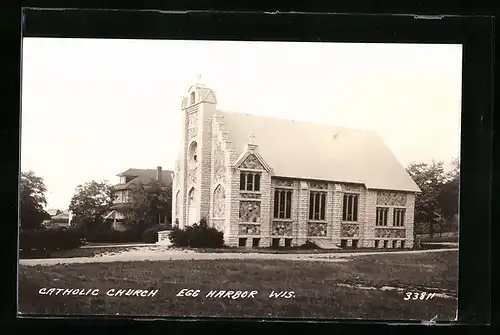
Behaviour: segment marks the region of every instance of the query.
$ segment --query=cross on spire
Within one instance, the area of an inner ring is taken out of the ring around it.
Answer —
[[[197,76],[197,82],[200,83],[201,82],[202,74],[203,73],[199,73]]]
[[[249,137],[250,141],[249,143],[251,144],[255,144],[255,135],[254,133],[250,133]]]

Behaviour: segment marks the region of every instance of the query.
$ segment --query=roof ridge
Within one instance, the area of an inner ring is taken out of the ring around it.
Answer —
[[[301,120],[272,116],[256,114],[238,112],[222,110],[217,110],[215,116],[217,113],[221,113],[223,117],[223,114],[234,114],[238,115],[255,117],[274,120],[287,121],[293,123],[298,123],[302,124],[318,126],[322,126],[330,128],[342,130],[342,129],[354,131],[363,131],[361,132],[372,131],[368,129],[355,128],[342,125],[336,125],[332,124]]]

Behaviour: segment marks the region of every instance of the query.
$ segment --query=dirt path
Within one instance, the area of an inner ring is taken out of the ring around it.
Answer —
[[[449,249],[440,249],[409,251],[387,252],[367,252],[345,253],[302,254],[276,254],[254,253],[200,253],[193,251],[168,249],[166,246],[152,246],[148,247],[140,247],[115,254],[104,254],[99,256],[89,257],[62,258],[46,259],[24,259],[19,261],[19,264],[28,266],[43,265],[47,266],[59,264],[90,263],[97,263],[125,261],[157,261],[180,260],[202,260],[225,259],[257,259],[307,261],[338,262],[347,261],[351,257],[371,255],[390,254],[408,254],[438,252],[457,250],[459,248]]]

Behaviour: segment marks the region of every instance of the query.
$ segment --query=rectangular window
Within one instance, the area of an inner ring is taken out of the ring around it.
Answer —
[[[254,174],[254,191],[260,191],[260,174]]]
[[[275,248],[279,247],[280,239],[278,238],[273,238],[272,241],[272,247],[276,247]]]
[[[384,244],[383,242],[384,248],[388,248],[388,240],[384,240]]]
[[[355,194],[344,194],[343,201],[343,221],[358,221],[358,209],[359,195]]]
[[[405,242],[406,241],[402,240],[400,246],[401,249],[404,249],[405,247]]]
[[[246,175],[245,173],[241,173],[240,176],[240,190],[245,190],[246,180]]]
[[[254,180],[253,175],[247,174],[246,179],[246,190],[251,191],[255,190],[254,189]]]
[[[374,242],[375,245],[375,248],[379,248],[379,240],[375,240],[375,244]]]
[[[392,242],[392,248],[395,248],[393,249],[397,248],[397,242],[398,241],[394,240]]]
[[[240,190],[245,191],[260,191],[260,181],[261,177],[260,173],[246,172],[241,172],[240,177]]]
[[[347,244],[347,240],[343,239],[342,241],[341,239],[341,248],[346,248]]]
[[[274,193],[274,218],[279,219],[291,219],[291,206],[292,190],[288,190],[276,189]]]
[[[394,209],[393,222],[393,226],[404,226],[405,209],[403,208],[396,208]]]
[[[388,210],[390,209],[383,207],[377,207],[376,210],[376,226],[387,226],[388,214]]]
[[[239,238],[239,247],[245,247],[246,245],[246,243],[247,239],[245,238]]]
[[[325,219],[326,207],[326,193],[324,192],[310,192],[309,209],[309,219],[312,220],[320,220],[324,221]]]
[[[260,242],[260,238],[253,238],[252,245],[254,247],[259,247]]]
[[[357,248],[358,246],[358,240],[356,239],[357,240],[352,240],[352,248]]]
[[[290,238],[286,238],[285,241],[285,247],[291,247],[292,241],[292,239]]]

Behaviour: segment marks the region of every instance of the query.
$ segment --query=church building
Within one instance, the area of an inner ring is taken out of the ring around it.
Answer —
[[[196,83],[189,89],[181,104],[181,145],[175,167],[173,186],[174,207],[172,211],[172,221],[182,228],[206,218],[209,225],[223,232],[225,243],[230,246],[250,247],[299,246],[309,241],[325,248],[347,247],[358,248],[412,248],[413,234],[415,195],[421,191],[380,137],[375,132],[217,110],[216,92],[201,83]]]

